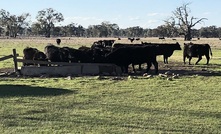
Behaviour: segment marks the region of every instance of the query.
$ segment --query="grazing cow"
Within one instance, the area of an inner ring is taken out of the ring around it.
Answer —
[[[159,50],[157,54],[158,55],[163,55],[163,59],[165,64],[168,64],[168,57],[172,56],[172,55],[175,49],[176,50],[181,50],[180,44],[178,42],[174,43],[143,43],[142,41],[142,44],[147,45],[153,45],[157,46],[155,45],[159,46]]]
[[[131,43],[136,39],[134,38],[129,38],[127,39],[131,41]]]
[[[160,40],[165,40],[165,37],[159,37]]]
[[[45,61],[46,59],[46,55],[42,52],[35,48],[28,47],[23,50],[23,55],[24,55],[23,59],[28,60],[34,60]],[[29,63],[23,63],[24,66],[30,65],[34,65],[35,64]]]
[[[189,58],[189,66],[191,63],[190,64],[192,57],[198,57],[198,59],[195,64],[198,64],[199,62],[202,58],[202,56],[206,55],[205,56],[207,60],[207,63],[206,63],[208,66],[210,58],[209,54],[210,55],[212,56],[212,53],[211,48],[209,44],[198,44],[188,43],[184,43],[183,57],[184,65],[185,63],[185,59],[188,58]]]
[[[60,45],[61,41],[61,39],[56,39],[57,46],[58,45]]]
[[[139,38],[134,39],[137,41],[138,41],[141,39]]]
[[[122,47],[117,49],[113,51],[107,55],[106,56],[106,62],[108,63],[112,63],[117,65],[121,67],[123,73],[128,73],[128,66],[131,64],[140,64],[147,63],[147,67],[146,71],[147,73],[150,69],[150,68],[152,65],[153,64],[155,68],[155,74],[159,73],[158,72],[158,64],[156,60],[156,52],[157,47],[155,46],[133,46],[129,47]]]

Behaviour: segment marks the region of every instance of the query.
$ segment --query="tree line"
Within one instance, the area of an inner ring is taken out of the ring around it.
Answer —
[[[199,29],[194,29],[195,25],[207,19],[203,18],[197,19],[194,17],[187,18],[190,16],[190,11],[188,7],[189,3],[186,3],[179,7],[174,11],[169,19],[165,20],[165,24],[164,24],[152,29],[148,28],[143,28],[139,26],[136,26],[123,29],[116,24],[105,21],[100,24],[96,25],[91,25],[86,28],[79,24],[73,23],[67,25],[61,26],[56,26],[56,22],[57,23],[64,21],[64,18],[62,14],[51,8],[49,8],[39,11],[36,17],[37,22],[31,23],[28,19],[31,15],[28,13],[24,13],[21,15],[12,15],[7,11],[3,9],[0,10],[0,36],[9,36],[15,38],[19,35],[20,36],[40,36],[49,37],[54,36],[67,37],[65,36],[72,37],[171,37],[169,38],[178,37],[184,37],[185,40],[190,40],[195,37],[217,38],[221,38],[221,28],[214,26],[203,27]]]

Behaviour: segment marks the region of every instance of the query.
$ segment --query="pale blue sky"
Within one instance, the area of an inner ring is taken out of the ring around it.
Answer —
[[[95,25],[100,24],[104,21],[109,21],[110,23],[114,23],[118,24],[120,28],[125,28],[129,27],[138,26],[145,28],[155,28],[160,25],[164,24],[163,20],[164,20],[171,16],[173,11],[184,3],[192,2],[193,3],[189,6],[191,10],[191,15],[198,18],[207,18],[208,20],[201,24],[196,25],[195,29],[197,28],[214,25],[221,28],[221,0],[194,0],[190,1],[184,0],[1,0],[0,8],[10,12],[10,14],[20,15],[23,13],[30,13],[32,22],[34,22],[38,11],[48,8],[52,8],[59,12],[63,14],[65,20],[61,23],[66,25],[71,23],[71,22],[79,24],[86,28],[90,25]]]

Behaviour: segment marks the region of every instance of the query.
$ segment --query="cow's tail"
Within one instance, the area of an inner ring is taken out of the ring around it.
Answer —
[[[210,46],[209,45],[209,49],[211,57],[212,57],[212,51]]]
[[[211,59],[213,55],[212,50],[210,46],[211,45],[208,45],[209,49],[209,50],[211,57]]]

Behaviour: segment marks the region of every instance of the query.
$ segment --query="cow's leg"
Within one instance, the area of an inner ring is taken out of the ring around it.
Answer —
[[[207,63],[206,63],[208,66],[210,58],[209,55],[206,55]]]
[[[184,64],[186,64],[185,59],[186,61],[186,56],[184,54],[183,59]]]
[[[139,70],[142,70],[141,65],[140,63],[139,66]]]
[[[165,57],[166,63],[167,65],[168,63],[168,57]]]
[[[122,73],[126,73],[123,71],[125,71],[123,66],[121,66],[121,69]]]
[[[155,70],[155,74],[158,74],[158,62],[157,61],[153,62],[153,63]]]
[[[198,63],[202,58],[202,56],[198,56],[198,59],[196,63],[194,64],[198,64]]]
[[[148,61],[147,64],[146,73],[148,73],[152,65],[151,62]]]
[[[124,68],[124,72],[127,73],[128,73],[128,65],[125,65]]]
[[[164,55],[163,54],[164,64],[168,64],[168,57]]]
[[[191,61],[192,57],[189,57],[189,65],[191,65]]]
[[[166,64],[166,59],[164,55],[163,56],[164,64]]]

